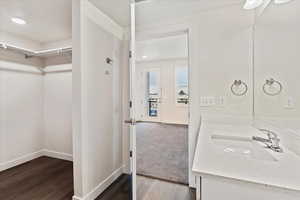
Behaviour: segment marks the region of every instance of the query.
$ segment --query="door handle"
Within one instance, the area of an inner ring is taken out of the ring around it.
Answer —
[[[142,121],[133,119],[130,119],[128,120],[123,121],[127,124],[134,125],[136,125],[138,123],[142,123]]]

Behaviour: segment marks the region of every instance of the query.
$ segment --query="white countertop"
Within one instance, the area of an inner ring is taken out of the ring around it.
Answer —
[[[223,177],[233,179],[267,185],[287,189],[300,191],[300,157],[283,146],[284,152],[282,153],[277,153],[270,150],[266,150],[278,161],[259,160],[235,155],[224,151],[220,151],[215,145],[212,140],[211,135],[219,135],[238,136],[252,138],[252,136],[260,136],[267,137],[262,135],[260,131],[249,125],[233,125],[217,124],[204,123],[201,126],[198,138],[192,171],[198,175],[210,175]]]

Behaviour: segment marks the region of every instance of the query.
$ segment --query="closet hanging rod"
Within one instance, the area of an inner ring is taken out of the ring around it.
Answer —
[[[25,56],[25,58],[38,57],[54,55],[61,55],[69,53],[71,54],[72,52],[72,47],[67,47],[52,49],[37,51],[35,51],[19,47],[16,46],[3,43],[0,43],[0,49],[3,49],[13,51],[17,53],[24,54]]]

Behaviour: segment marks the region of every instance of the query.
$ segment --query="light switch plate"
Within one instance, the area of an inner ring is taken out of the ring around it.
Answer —
[[[224,96],[220,96],[216,98],[216,105],[220,106],[224,106],[225,104],[225,97]]]
[[[209,96],[204,96],[200,98],[200,105],[201,107],[205,107],[214,106],[216,103],[215,97]]]

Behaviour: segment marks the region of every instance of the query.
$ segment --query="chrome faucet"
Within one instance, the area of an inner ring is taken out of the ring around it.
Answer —
[[[280,140],[277,134],[274,132],[270,130],[264,129],[258,129],[261,131],[266,134],[267,134],[268,138],[268,139],[260,137],[253,136],[252,139],[256,141],[261,142],[267,145],[267,147],[276,152],[278,152],[282,153],[283,151],[283,150],[280,146],[279,141],[280,143]]]

